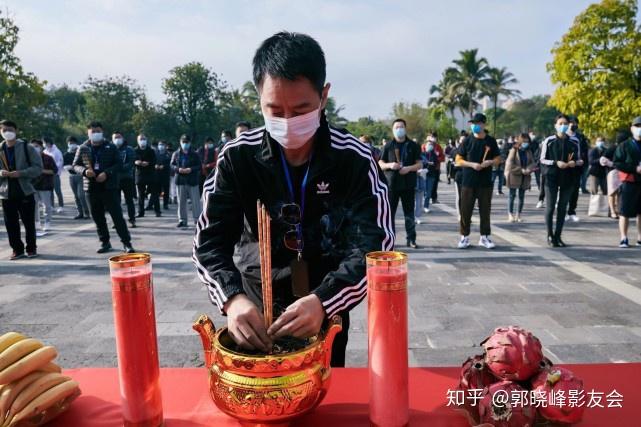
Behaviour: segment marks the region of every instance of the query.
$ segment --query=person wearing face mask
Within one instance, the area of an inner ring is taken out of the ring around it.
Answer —
[[[156,217],[160,217],[161,213],[158,192],[158,186],[156,182],[156,154],[148,142],[147,138],[144,134],[140,134],[137,138],[138,145],[135,150],[136,160],[134,161],[135,169],[135,180],[138,193],[138,211],[137,218],[144,217],[145,211],[145,201],[148,194],[149,196],[149,204],[155,211]]]
[[[69,186],[71,187],[75,202],[78,214],[73,218],[76,220],[90,218],[89,209],[83,187],[83,177],[75,173],[73,166],[73,163],[78,146],[78,140],[73,136],[69,136],[66,141],[67,143],[67,150],[63,155],[63,168],[69,173]]]
[[[522,133],[516,140],[509,151],[506,161],[505,170],[506,185],[509,189],[508,206],[508,218],[509,222],[522,222],[522,211],[524,206],[525,192],[531,188],[531,176],[535,164],[533,155],[530,146],[530,138],[528,134]],[[515,212],[514,204],[517,194],[518,191],[518,207]]]
[[[603,137],[598,137],[595,144],[595,147],[590,150],[588,154],[589,172],[588,183],[588,187],[591,195],[598,195],[601,189],[601,194],[606,195],[608,194],[607,187],[607,175],[609,171],[613,166],[613,162],[606,157],[607,151],[605,141]]]
[[[487,121],[486,116],[477,112],[469,121],[471,134],[459,147],[456,158],[456,164],[462,168],[461,208],[459,249],[464,249],[470,246],[469,233],[470,235],[472,213],[477,200],[480,214],[480,235],[479,245],[492,250],[496,246],[491,237],[491,227],[490,222],[492,191],[493,187],[492,180],[492,168],[498,165],[501,160],[501,154],[496,140],[485,131],[485,126]]]
[[[194,242],[194,259],[200,279],[207,285],[209,297],[226,315],[230,336],[242,347],[270,351],[274,340],[289,336],[304,338],[314,336],[335,314],[342,318],[342,330],[334,341],[331,357],[331,366],[344,366],[349,324],[349,311],[361,302],[367,295],[365,255],[371,251],[392,250],[394,242],[387,187],[370,150],[352,135],[329,125],[324,112],[329,94],[324,53],[316,41],[305,34],[281,32],[265,40],[257,50],[253,60],[253,77],[266,125],[244,133],[222,150],[216,171],[206,182],[203,197],[205,204]],[[271,217],[274,324],[267,330],[263,321],[257,219],[257,201],[264,203]],[[234,247],[240,256],[234,263]]]
[[[84,189],[88,199],[91,215],[96,225],[98,236],[102,246],[96,252],[101,254],[108,252],[112,249],[110,242],[110,235],[105,216],[106,211],[110,214],[113,223],[126,253],[134,253],[135,249],[131,246],[131,237],[126,223],[124,219],[120,203],[120,189],[119,176],[122,166],[120,154],[116,146],[103,137],[103,128],[100,122],[94,121],[87,125],[88,140],[81,145],[78,149],[73,163],[75,172],[84,177]]]
[[[570,116],[570,124],[567,132],[570,139],[577,145],[578,155],[576,162],[576,166],[573,171],[575,175],[575,185],[570,200],[567,214],[565,219],[566,221],[579,222],[579,218],[576,211],[578,205],[578,201],[580,190],[585,194],[589,192],[585,189],[588,167],[588,160],[589,142],[586,136],[578,130],[578,118],[575,116]]]
[[[251,125],[249,122],[245,121],[241,121],[237,123],[236,122],[235,131],[235,135],[237,139],[241,134],[250,130],[251,129]]]
[[[418,213],[417,217],[419,217],[421,210],[425,213],[429,213],[430,201],[433,194],[433,189],[439,178],[439,173],[440,165],[438,152],[435,147],[438,145],[435,139],[429,136],[421,154],[421,158],[423,167],[419,172],[419,176],[424,180],[424,191],[422,194],[423,197],[417,197],[416,202],[416,212]]]
[[[42,172],[42,158],[33,147],[17,137],[18,127],[15,122],[3,119],[0,123],[0,134],[3,140],[0,144],[0,197],[6,230],[10,245],[13,251],[10,260],[16,260],[26,257],[37,257],[36,246],[35,207],[34,188],[32,180],[40,176]],[[21,237],[21,231],[20,220],[25,228],[26,242],[26,249]]]
[[[534,176],[537,184],[537,188],[540,190],[542,186],[541,181],[540,167],[539,163],[540,151],[540,141],[533,130],[529,131],[530,145],[530,149],[534,157],[535,164],[534,169]]]
[[[191,148],[190,138],[186,135],[182,135],[180,139],[180,149],[173,153],[171,161],[171,167],[176,174],[176,184],[178,196],[178,221],[177,228],[184,228],[188,227],[188,197],[191,201],[192,215],[195,225],[198,220],[198,218],[201,213],[201,199],[198,187],[199,179],[201,172],[201,161],[196,151]]]
[[[456,144],[454,140],[450,138],[446,147],[444,153],[446,160],[446,169],[447,181],[448,185],[451,185],[452,177],[453,176],[452,171],[453,166],[454,162],[454,159],[452,154],[456,147]]]
[[[136,189],[134,179],[134,163],[136,159],[136,154],[133,148],[131,148],[120,131],[115,131],[112,135],[112,141],[118,150],[121,159],[122,165],[119,175],[120,189],[119,193],[124,197],[127,210],[128,218],[131,228],[136,228],[136,216],[134,198]]]
[[[197,152],[200,158],[202,166],[201,167],[201,173],[199,177],[199,188],[200,194],[202,194],[204,183],[207,178],[214,169],[215,169],[218,156],[218,148],[216,148],[213,138],[207,137],[205,140],[204,146],[199,148]]]
[[[637,233],[637,239],[636,246],[641,246],[641,116],[633,119],[630,129],[632,137],[618,146],[615,152],[613,164],[619,173],[621,183],[620,192],[620,206],[619,229],[621,237],[619,247],[624,248],[629,248],[628,231],[630,219],[636,217]]]
[[[170,164],[171,160],[171,155],[168,151],[167,144],[164,140],[160,140],[157,145],[156,156],[156,176],[159,189],[159,198],[162,194],[163,202],[163,209],[165,210],[169,209],[170,193],[171,168]]]
[[[540,161],[545,184],[546,206],[545,217],[546,221],[548,246],[557,247],[565,247],[566,245],[561,238],[565,220],[565,216],[572,193],[576,185],[576,173],[574,169],[579,158],[579,141],[567,134],[570,121],[567,115],[561,114],[555,118],[556,134],[549,137],[541,144]],[[556,227],[554,227],[554,212],[558,204]]]
[[[51,228],[51,222],[53,206],[54,177],[57,173],[57,166],[53,157],[45,152],[43,141],[36,139],[32,139],[31,144],[41,156],[43,167],[41,175],[32,182],[36,191],[34,194],[36,198],[35,211],[35,216],[37,229],[41,230],[36,232],[37,237],[42,237],[46,235]],[[41,221],[41,204],[44,208],[44,227]]]
[[[232,140],[232,136],[231,131],[227,130],[224,130],[221,134],[220,143],[219,141],[218,149],[222,149],[224,146],[226,144]]]
[[[445,154],[442,148],[438,142],[438,135],[436,131],[433,131],[428,134],[429,141],[430,139],[433,143],[433,149],[437,157],[437,164],[435,164],[435,168],[437,176],[437,178],[432,187],[432,191],[430,195],[433,204],[439,204],[438,197],[438,185],[440,181],[441,168],[441,164],[445,161]],[[421,151],[425,153],[426,143],[421,147]]]
[[[417,181],[417,171],[422,168],[422,162],[420,156],[420,147],[406,135],[406,123],[404,119],[398,117],[392,124],[393,138],[384,146],[379,163],[380,167],[384,171],[390,190],[389,198],[392,211],[392,218],[395,218],[397,208],[400,200],[402,205],[405,223],[407,246],[414,249],[418,248],[416,243],[415,192]]]
[[[58,207],[56,210],[57,213],[62,213],[64,206],[64,200],[61,185],[61,181],[60,177],[64,168],[64,161],[62,152],[58,148],[50,137],[43,137],[44,145],[44,152],[52,157],[56,163],[57,171],[54,177],[54,190],[51,195],[52,199],[51,203],[54,204],[54,191],[58,200]]]

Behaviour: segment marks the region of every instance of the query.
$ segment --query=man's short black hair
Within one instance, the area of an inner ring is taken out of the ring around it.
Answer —
[[[53,141],[50,137],[46,136],[45,135],[42,139],[46,145],[47,144],[53,145]]]
[[[578,117],[575,115],[569,115],[568,117],[570,122],[574,123],[578,125],[579,123]]]
[[[180,141],[190,142],[188,141],[190,141],[190,137],[186,134],[182,134],[180,137]]]
[[[72,143],[70,142],[76,143],[78,142],[77,138],[74,136],[68,136],[66,140],[67,143]]]
[[[29,142],[32,144],[36,144],[42,147],[44,145],[42,140],[38,139],[33,139]]]
[[[227,136],[230,137],[232,137],[232,132],[228,130],[223,130],[222,133]]]
[[[407,126],[406,121],[404,119],[400,118],[396,118],[392,123],[392,127],[395,123],[399,122],[403,123],[405,127]]]
[[[253,60],[253,82],[258,89],[267,75],[277,78],[283,78],[293,81],[301,77],[308,79],[320,94],[322,93],[326,77],[326,65],[324,52],[316,40],[305,34],[282,31],[265,40],[256,51]]]
[[[0,120],[0,125],[3,126],[7,127],[11,127],[17,130],[18,128],[17,124],[14,122],[10,120],[2,120],[1,122]]]
[[[95,128],[99,128],[103,129],[102,123],[98,121],[92,121],[87,125],[87,129]]]
[[[246,121],[239,121],[241,122],[237,122],[235,126],[236,128],[241,127],[245,127],[249,129],[251,129],[251,125],[250,122]]]
[[[554,121],[555,123],[560,119],[566,119],[569,123],[570,121],[570,119],[567,114],[561,113],[556,116]]]
[[[210,137],[212,136],[207,136],[205,139],[206,144],[207,142],[211,142],[213,143],[215,142],[214,138]]]
[[[122,135],[122,132],[118,130],[116,130],[112,132],[113,135],[118,134]]]

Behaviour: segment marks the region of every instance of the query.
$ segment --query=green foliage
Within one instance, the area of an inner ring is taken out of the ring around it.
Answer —
[[[550,97],[546,95],[538,95],[531,98],[519,100],[514,102],[509,110],[500,108],[488,111],[487,116],[489,121],[493,121],[496,113],[497,123],[497,129],[494,133],[497,137],[502,138],[509,135],[515,135],[524,132],[534,131],[539,137],[550,135],[554,133],[554,119],[560,112],[555,108],[548,105]]]
[[[641,111],[641,62],[638,57],[641,50],[641,32],[636,22],[637,8],[637,0],[603,0],[598,3],[590,5],[586,10],[576,17],[570,29],[552,49],[553,61],[547,65],[552,81],[558,85],[549,103],[560,110],[578,116],[581,127],[587,134],[594,136],[599,133],[613,134],[619,127],[628,127],[631,119]]]
[[[355,121],[351,121],[346,124],[346,129],[353,135],[357,137],[364,135],[369,135],[372,139],[375,145],[380,145],[383,138],[389,138],[391,133],[390,124],[389,122],[385,122],[381,120],[377,120],[369,116],[367,117],[361,117]]]
[[[481,93],[489,97],[493,105],[493,115],[492,119],[493,127],[493,132],[496,133],[498,116],[497,112],[498,106],[498,100],[500,96],[511,98],[520,95],[520,91],[509,87],[510,86],[518,83],[518,81],[511,72],[508,71],[506,67],[498,68],[489,67],[487,75],[483,82],[482,92]]]

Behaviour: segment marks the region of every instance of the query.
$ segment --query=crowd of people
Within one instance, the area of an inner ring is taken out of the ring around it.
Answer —
[[[95,121],[87,125],[87,140],[81,143],[73,136],[67,137],[67,151],[63,154],[50,138],[35,138],[28,141],[19,137],[20,130],[16,122],[4,119],[0,124],[3,140],[0,148],[0,195],[5,224],[12,252],[11,260],[37,256],[36,238],[45,236],[51,231],[54,214],[63,214],[64,199],[60,181],[64,170],[67,174],[77,211],[74,220],[94,219],[100,244],[97,253],[105,253],[113,249],[106,217],[107,212],[126,253],[136,252],[131,243],[130,228],[136,228],[138,221],[152,210],[158,218],[172,204],[177,204],[178,228],[189,228],[189,207],[194,226],[201,212],[201,197],[205,180],[215,168],[219,151],[224,144],[232,140],[231,131],[223,131],[219,141],[207,136],[202,147],[195,150],[188,135],[182,135],[175,151],[172,142],[161,140],[151,143],[144,133],[137,135],[135,144],[130,144],[119,130],[114,131],[109,139],[104,135],[102,123]],[[239,121],[236,126],[236,135],[249,130],[251,124]],[[21,239],[21,223],[24,228],[26,244]],[[123,202],[126,207],[127,222],[121,206]]]
[[[436,132],[429,132],[422,145],[408,138],[405,119],[396,119],[392,125],[392,138],[377,149],[368,135],[360,135],[360,141],[369,146],[387,180],[392,217],[396,215],[398,204],[402,205],[408,248],[418,248],[416,226],[424,222],[432,204],[438,204],[438,188],[443,168],[448,184],[455,184],[460,234],[457,246],[462,249],[470,247],[471,218],[476,205],[480,216],[480,246],[490,249],[496,247],[491,235],[491,207],[493,195],[507,194],[506,208],[508,222],[524,222],[525,192],[532,190],[535,181],[539,193],[536,208],[543,209],[549,246],[566,247],[562,234],[565,221],[578,222],[577,206],[580,193],[590,195],[590,209],[605,211],[606,215],[619,221],[621,248],[629,247],[628,229],[630,218],[637,218],[637,245],[641,245],[641,116],[634,119],[629,130],[621,131],[611,145],[599,136],[593,147],[579,129],[577,117],[560,114],[555,121],[556,134],[543,139],[531,132],[496,140],[486,130],[486,117],[478,112],[469,120],[470,130],[463,130],[457,140],[450,139],[442,149]],[[74,220],[94,219],[100,243],[98,254],[113,250],[105,213],[110,215],[125,252],[133,252],[129,228],[136,228],[138,221],[152,210],[158,218],[172,204],[177,204],[178,228],[188,228],[190,207],[192,223],[196,224],[202,210],[201,199],[205,180],[215,169],[220,149],[233,138],[230,131],[223,131],[219,140],[207,136],[199,149],[194,149],[188,135],[182,135],[175,150],[171,142],[160,140],[150,143],[146,135],[140,132],[134,145],[129,143],[120,131],[114,131],[110,140],[104,137],[102,123],[92,121],[87,128],[87,140],[81,143],[73,136],[67,138],[67,151],[63,154],[50,138],[33,139],[28,143],[18,138],[19,129],[16,123],[4,119],[1,123],[3,140],[0,156],[0,186],[5,224],[13,252],[11,259],[36,256],[36,238],[45,236],[51,229],[54,212],[59,215],[65,205],[60,181],[63,171],[67,172],[77,211]],[[236,125],[236,136],[250,129],[250,123],[241,122]],[[26,232],[26,246],[20,239],[20,219]],[[125,222],[121,204],[124,200],[128,222]]]

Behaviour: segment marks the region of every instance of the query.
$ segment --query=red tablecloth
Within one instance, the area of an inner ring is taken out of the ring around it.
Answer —
[[[641,364],[595,364],[591,365],[567,365],[578,376],[584,379],[586,389],[608,394],[614,389],[623,396],[622,408],[591,408],[586,410],[584,420],[580,425],[586,427],[638,427],[641,423],[641,388],[637,381],[641,380]],[[161,370],[164,413],[167,427],[239,426],[237,422],[218,411],[209,396],[206,370],[202,368],[167,368]],[[86,368],[69,370],[65,372],[80,383],[83,394],[73,404],[70,410],[50,425],[59,427],[109,427],[122,425],[119,403],[118,378],[117,369],[101,369]],[[455,388],[458,382],[459,368],[411,368],[410,373],[410,392],[411,426],[450,427],[467,426],[465,419],[451,407],[447,407],[447,390]],[[366,369],[334,369],[331,389],[323,402],[317,409],[299,422],[297,426],[348,426],[353,427],[368,426],[368,393]]]

